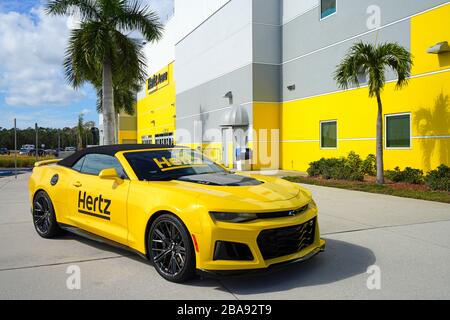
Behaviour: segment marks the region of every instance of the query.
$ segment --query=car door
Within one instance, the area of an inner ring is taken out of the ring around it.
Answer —
[[[73,169],[79,170],[79,173],[73,175],[68,189],[69,191],[70,207],[72,208],[70,218],[77,227],[100,236],[122,244],[127,245],[128,228],[127,227],[127,202],[130,182],[118,160],[112,156],[100,154],[89,154],[76,163]],[[100,179],[99,174],[103,169],[115,168],[119,175],[123,179],[113,180]]]

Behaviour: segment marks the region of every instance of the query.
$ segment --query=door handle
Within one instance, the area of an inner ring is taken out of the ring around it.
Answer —
[[[73,182],[73,186],[77,187],[78,188],[82,186],[82,183],[78,181],[74,183]]]

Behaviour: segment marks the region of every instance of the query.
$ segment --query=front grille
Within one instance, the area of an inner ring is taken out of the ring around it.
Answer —
[[[259,248],[264,259],[267,260],[276,258],[296,253],[306,248],[314,243],[316,221],[316,217],[303,224],[290,227],[266,230],[262,231],[259,235],[257,241]]]

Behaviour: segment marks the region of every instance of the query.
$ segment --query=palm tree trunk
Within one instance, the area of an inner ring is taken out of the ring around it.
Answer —
[[[78,131],[77,138],[77,148],[78,150],[82,150],[83,148],[82,138],[79,132]]]
[[[115,122],[115,126],[116,124],[117,130],[115,132],[115,138],[117,143],[119,143],[119,138],[118,134],[120,129],[119,114],[116,111],[114,107]]]
[[[382,185],[384,184],[384,174],[383,145],[383,111],[381,97],[378,91],[376,95],[377,97],[378,108],[377,127],[377,134],[376,149],[377,171],[377,184]]]
[[[111,63],[109,59],[105,59],[103,66],[103,80],[102,84],[103,102],[103,119],[104,141],[104,145],[111,145],[116,144],[116,126],[113,96],[112,68]]]

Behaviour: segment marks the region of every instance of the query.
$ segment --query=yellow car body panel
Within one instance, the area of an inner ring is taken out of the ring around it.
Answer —
[[[310,192],[303,187],[274,177],[248,175],[264,183],[259,185],[249,186],[212,186],[183,181],[140,181],[123,154],[131,152],[123,151],[115,154],[129,179],[110,180],[102,179],[98,176],[84,174],[53,162],[40,164],[34,168],[29,183],[29,195],[31,204],[37,191],[44,190],[53,202],[57,223],[78,228],[129,247],[147,256],[147,235],[149,224],[156,215],[162,213],[170,213],[178,217],[184,224],[195,242],[196,267],[201,270],[216,271],[258,269],[265,268],[275,264],[301,259],[313,253],[324,249],[325,243],[320,237],[317,216],[318,212]],[[262,255],[257,242],[258,235],[264,230],[282,228],[303,224],[316,218],[314,243],[298,252],[273,259],[265,260]],[[250,213],[268,213],[295,210],[309,204],[308,209],[301,214],[279,218],[259,219],[243,223],[237,223],[214,221],[209,212]],[[237,261],[213,260],[216,240],[247,244],[254,258],[252,261]],[[59,178],[55,186],[50,183],[52,179],[57,174]],[[80,210],[89,214],[80,214]]]

